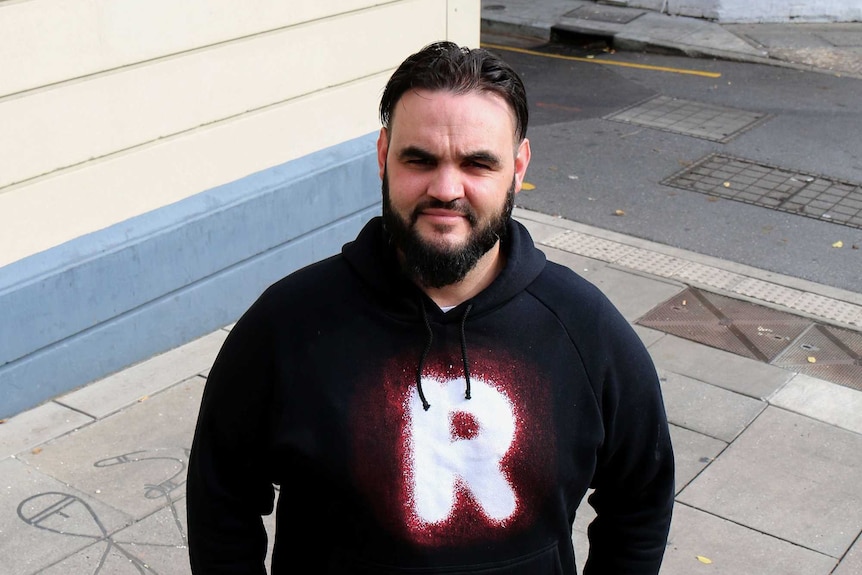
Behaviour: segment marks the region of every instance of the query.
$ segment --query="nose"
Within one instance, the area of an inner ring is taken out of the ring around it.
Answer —
[[[446,166],[440,166],[434,173],[428,186],[427,194],[442,202],[450,202],[464,196],[464,187],[463,182],[457,169]]]

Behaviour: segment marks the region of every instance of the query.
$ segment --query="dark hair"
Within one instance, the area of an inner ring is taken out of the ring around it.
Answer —
[[[396,104],[407,90],[451,91],[456,94],[464,94],[475,91],[496,93],[510,105],[515,117],[515,132],[518,142],[525,137],[528,123],[528,114],[526,94],[523,83],[515,71],[499,57],[484,49],[469,49],[447,41],[432,43],[406,59],[391,76],[384,90],[380,105],[380,120],[388,130]]]

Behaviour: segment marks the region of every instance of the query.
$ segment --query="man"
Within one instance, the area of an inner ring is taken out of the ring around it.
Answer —
[[[576,573],[571,531],[576,509],[590,487],[597,516],[591,525],[586,575],[656,574],[664,553],[673,500],[673,459],[657,376],[643,345],[607,299],[573,272],[547,261],[510,213],[530,160],[525,89],[513,69],[490,53],[438,42],[409,57],[392,76],[383,94],[377,152],[383,192],[383,217],[372,220],[341,254],[296,272],[269,288],[234,327],[212,369],[204,395],[188,472],[189,553],[194,573],[263,573],[267,542],[260,516],[272,512],[275,483],[280,489],[271,573],[377,574],[418,573],[525,575]]]

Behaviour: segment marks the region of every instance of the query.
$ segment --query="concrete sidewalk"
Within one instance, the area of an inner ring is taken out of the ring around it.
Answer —
[[[635,325],[651,353],[662,378],[678,465],[677,507],[662,574],[687,575],[700,572],[718,575],[763,574],[849,575],[862,572],[862,481],[862,393],[857,391]],[[6,574],[55,573],[188,573],[184,497],[185,467],[206,374],[229,329],[224,329],[19,415],[0,426],[0,475],[3,479],[0,507],[0,553]],[[670,257],[686,265],[773,283],[782,279],[765,272],[519,209],[515,212],[550,258],[574,269],[604,290],[631,322],[687,287],[680,281],[633,267],[548,246],[563,234],[574,233],[600,244],[602,254],[635,248],[647,260]],[[794,287],[825,298],[841,296],[846,305],[857,306],[862,321],[862,295],[853,304],[833,289],[793,280]],[[586,527],[592,512],[585,504],[575,526],[575,546],[582,561],[586,554]]]
[[[763,575],[850,575],[862,571],[862,392],[636,325],[659,370],[673,434],[678,470],[677,505],[662,574]],[[0,571],[4,574],[133,573],[188,574],[185,511],[185,468],[199,404],[209,367],[229,331],[229,327],[18,415],[0,425]],[[808,68],[827,73],[862,76],[862,24],[721,25],[643,11],[607,12],[612,7],[571,0],[484,0],[483,35],[516,43],[542,43],[557,31],[609,39],[617,49],[647,49]],[[633,324],[645,313],[689,287],[691,277],[728,279],[760,288],[748,294],[792,290],[824,304],[815,309],[784,309],[859,331],[862,324],[862,295],[751,268],[537,213],[517,209],[516,215],[551,259],[568,266],[602,288]],[[592,515],[585,505],[575,525],[574,541],[581,562],[586,555],[586,526]],[[559,240],[568,233],[581,238],[580,249]],[[688,274],[662,272],[669,259]],[[636,253],[637,258],[613,256]]]
[[[604,41],[614,50],[646,51],[767,64],[862,78],[862,22],[848,23],[726,24],[720,24],[696,18],[672,16],[648,10],[607,5],[585,0],[482,0],[482,37],[493,37],[495,42],[505,41],[520,46],[547,42],[553,38],[575,42]]]

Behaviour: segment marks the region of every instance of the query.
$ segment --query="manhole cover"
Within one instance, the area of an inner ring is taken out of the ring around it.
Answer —
[[[640,325],[655,329],[733,353],[768,363],[776,357],[812,324],[810,320],[761,306],[693,288],[689,288],[652,310],[636,322]]]
[[[608,115],[604,119],[643,126],[723,143],[727,142],[741,133],[767,118],[767,114],[729,108],[659,95],[648,100]]]
[[[710,154],[684,170],[661,182],[665,185],[725,198],[857,228],[862,228],[862,185],[754,162],[721,154]]]
[[[808,330],[791,346],[775,360],[774,365],[786,368],[862,391],[862,334],[852,331],[830,326],[815,324]]]

